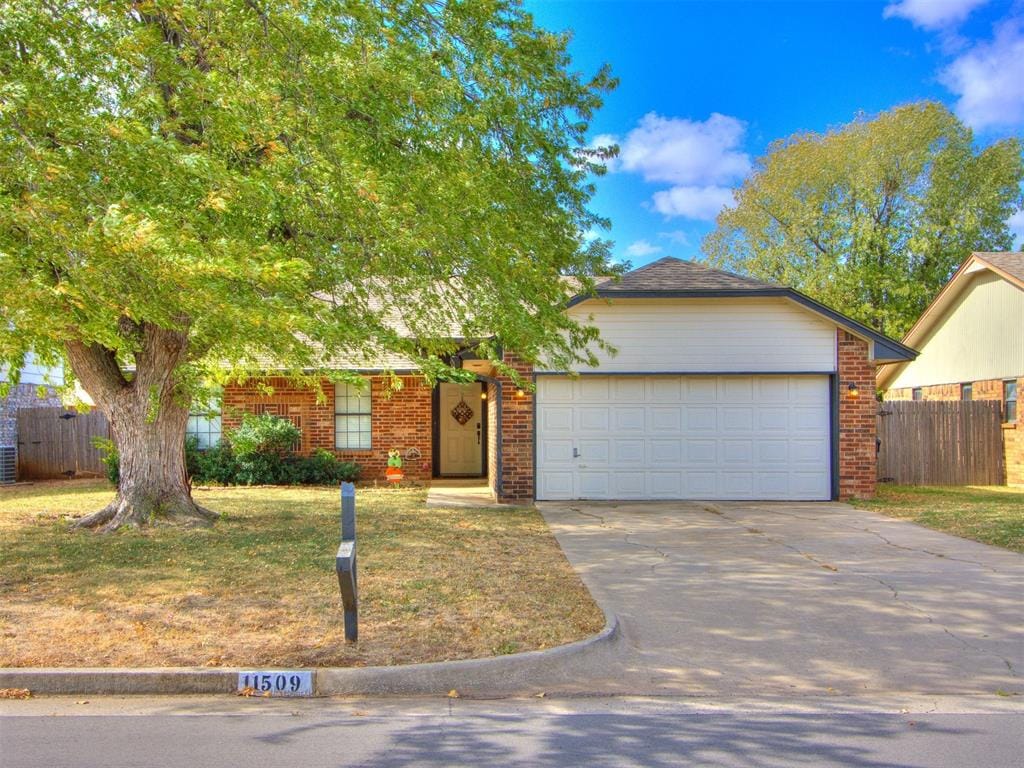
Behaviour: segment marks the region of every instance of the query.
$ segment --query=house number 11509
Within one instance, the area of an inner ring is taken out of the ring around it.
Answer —
[[[312,671],[241,671],[238,676],[238,688],[239,692],[249,691],[270,696],[313,696]]]

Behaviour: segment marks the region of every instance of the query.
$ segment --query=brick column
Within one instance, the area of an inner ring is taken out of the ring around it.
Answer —
[[[500,501],[531,501],[534,497],[534,431],[533,427],[534,405],[534,394],[524,388],[521,395],[517,394],[518,388],[507,376],[499,376],[498,380],[502,389],[501,436],[498,448],[501,454],[501,474],[498,489],[498,496]],[[512,354],[506,353],[503,361],[515,370],[524,381],[529,381],[533,372],[532,366]]]
[[[855,498],[871,498],[875,493],[877,471],[876,436],[876,422],[878,406],[875,395],[875,366],[869,358],[868,343],[840,329],[837,334],[839,393],[839,499],[844,500]],[[855,384],[860,393],[857,398],[849,397],[849,383]]]

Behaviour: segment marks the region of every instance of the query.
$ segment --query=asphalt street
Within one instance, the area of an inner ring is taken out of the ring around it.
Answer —
[[[603,698],[597,699],[478,701],[435,699],[376,701],[333,699],[305,701],[248,700],[222,698],[96,699],[57,698],[2,702],[0,709],[0,764],[5,768],[130,768],[261,766],[302,766],[306,768],[437,766],[710,766],[756,768],[799,766],[1017,768],[1024,753],[1024,716],[1018,702],[991,697],[973,700],[918,699],[867,705],[845,700],[711,702],[682,699]]]

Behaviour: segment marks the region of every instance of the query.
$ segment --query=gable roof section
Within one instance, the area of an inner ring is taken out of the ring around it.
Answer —
[[[594,298],[712,298],[743,297],[779,297],[788,299],[848,330],[855,335],[874,343],[875,359],[879,362],[900,362],[912,360],[917,354],[914,350],[852,319],[789,287],[765,282],[673,257],[664,257],[654,262],[625,274],[617,281],[608,281],[597,286],[594,294],[579,294],[569,301],[569,307]]]
[[[924,340],[966,288],[976,274],[983,272],[994,273],[1024,291],[1024,252],[974,252],[958,269],[925,310],[904,337],[902,344],[915,346]],[[881,389],[885,389],[903,368],[902,364],[886,365],[879,373],[876,384]]]

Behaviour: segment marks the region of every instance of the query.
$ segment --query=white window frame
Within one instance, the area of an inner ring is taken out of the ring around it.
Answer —
[[[372,451],[372,403],[370,381],[361,386],[355,384],[341,383],[335,384],[334,412],[335,426],[335,449],[345,451]]]
[[[205,408],[193,406],[189,415],[186,428],[186,436],[197,437],[199,450],[206,450],[215,446],[223,439],[222,420],[222,410],[220,398],[218,397],[209,402]]]

